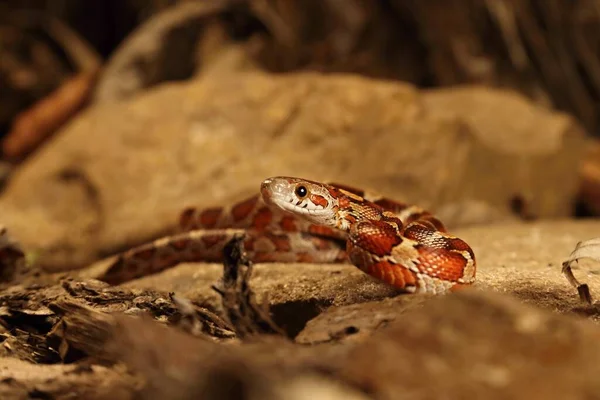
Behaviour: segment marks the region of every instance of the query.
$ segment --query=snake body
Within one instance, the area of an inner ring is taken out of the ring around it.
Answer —
[[[249,258],[255,262],[310,262],[314,263],[349,262],[368,274],[406,292],[439,294],[474,282],[476,273],[475,255],[467,243],[447,233],[443,224],[430,213],[418,207],[405,205],[386,198],[371,196],[360,190],[337,184],[326,184],[293,177],[273,177],[262,182],[260,193],[228,208],[186,209],[180,216],[181,233],[139,246],[121,254],[101,278],[110,283],[118,283],[163,270],[182,262],[221,261],[223,246],[236,235],[245,234],[243,245]]]

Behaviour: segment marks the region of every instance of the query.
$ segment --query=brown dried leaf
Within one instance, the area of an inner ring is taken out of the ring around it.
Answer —
[[[575,277],[571,269],[572,264],[578,262],[578,260],[587,258],[596,261],[600,261],[600,238],[596,238],[585,241],[579,242],[567,260],[562,263],[562,271],[569,283],[578,290],[581,301],[591,305],[592,300],[588,285],[584,283],[580,283]]]

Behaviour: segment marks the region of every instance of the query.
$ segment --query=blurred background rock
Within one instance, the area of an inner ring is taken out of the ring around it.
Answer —
[[[192,28],[182,23],[185,33],[172,39],[163,38],[172,47],[184,48],[191,44],[181,43],[181,36],[205,46],[205,57],[223,48],[223,43],[243,45],[245,52],[261,69],[280,72],[307,70],[356,73],[411,82],[421,87],[435,87],[471,83],[514,88],[541,104],[566,111],[577,117],[593,136],[598,134],[597,107],[600,85],[600,61],[596,50],[599,38],[600,6],[596,0],[584,0],[576,2],[535,0],[489,1],[470,0],[428,1],[412,0],[179,0],[113,0],[90,2],[71,0],[2,0],[0,4],[1,53],[0,76],[1,93],[0,134],[6,134],[15,115],[55,89],[69,77],[83,69],[73,45],[48,25],[56,18],[106,62],[139,24],[168,9],[186,3],[206,6],[204,23]],[[187,60],[177,59],[180,69],[179,73],[154,78],[166,80],[181,78],[195,70],[192,65],[181,65]],[[206,31],[200,40],[193,31]],[[205,58],[201,64],[206,67],[211,63]]]
[[[432,209],[451,226],[478,224],[517,218],[526,220],[600,214],[600,161],[594,137],[598,137],[597,100],[600,89],[600,1],[588,0],[574,2],[551,0],[214,0],[148,1],[4,0],[0,2],[0,107],[1,167],[0,218],[26,247],[43,250],[47,264],[72,268],[169,231],[179,208],[191,202],[207,205],[228,202],[238,193],[252,191],[263,176],[283,173],[363,185]]]

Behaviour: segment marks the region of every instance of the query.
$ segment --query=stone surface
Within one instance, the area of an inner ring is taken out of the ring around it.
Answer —
[[[110,369],[97,365],[93,366],[63,365],[37,365],[3,356],[0,360],[0,398],[7,399],[17,399],[48,398],[60,400],[64,399],[83,398],[93,400],[107,399],[124,400],[134,399],[134,390],[139,381],[125,374],[123,367]]]
[[[600,367],[597,361],[600,356],[600,328],[584,321],[561,316],[523,305],[507,296],[466,290],[449,298],[432,300],[419,309],[409,311],[387,328],[378,332],[362,345],[353,349],[341,361],[342,379],[362,388],[382,399],[395,399],[401,393],[408,398],[426,399],[439,398],[531,399],[535,398],[558,399],[574,399],[592,397],[600,390],[600,382],[595,378]]]
[[[469,168],[465,169],[461,184],[466,199],[476,199],[509,212],[511,205],[519,209],[518,213],[527,218],[567,216],[574,203],[576,194],[579,188],[578,170],[586,141],[577,122],[566,114],[555,113],[533,104],[517,93],[509,90],[491,90],[483,86],[468,86],[455,88],[426,91],[422,97],[427,108],[448,116],[456,117],[465,122],[472,128],[478,139],[471,153]],[[560,187],[549,184],[549,180],[560,183]],[[569,196],[557,195],[557,191],[564,191]],[[447,210],[439,209],[441,215]]]
[[[27,249],[38,252],[45,266],[52,269],[73,268],[170,231],[182,207],[193,205],[215,205],[255,193],[265,176],[292,175],[371,188],[389,196],[437,210],[448,225],[505,218],[513,200],[524,203],[528,214],[544,217],[565,215],[570,211],[566,205],[574,194],[567,183],[574,180],[578,169],[569,163],[578,153],[577,139],[582,133],[562,117],[551,141],[540,137],[529,147],[486,146],[489,139],[479,126],[441,113],[446,104],[432,106],[431,94],[422,97],[412,86],[345,75],[302,74],[281,76],[242,74],[232,76],[165,85],[125,102],[96,105],[68,125],[55,139],[18,169],[0,198],[0,218]],[[515,141],[553,122],[552,115],[534,110],[525,101],[491,91],[485,95],[512,109],[533,112],[529,128],[513,132]],[[540,179],[542,173],[552,179]],[[563,169],[551,168],[555,163]]]

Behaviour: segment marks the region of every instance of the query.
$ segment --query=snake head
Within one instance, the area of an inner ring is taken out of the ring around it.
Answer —
[[[287,177],[273,177],[262,182],[261,187],[261,192],[263,199],[267,205],[274,206],[292,214],[300,216],[313,223],[333,227],[338,227],[338,201],[335,195],[335,188],[329,186],[324,184],[299,178]]]

